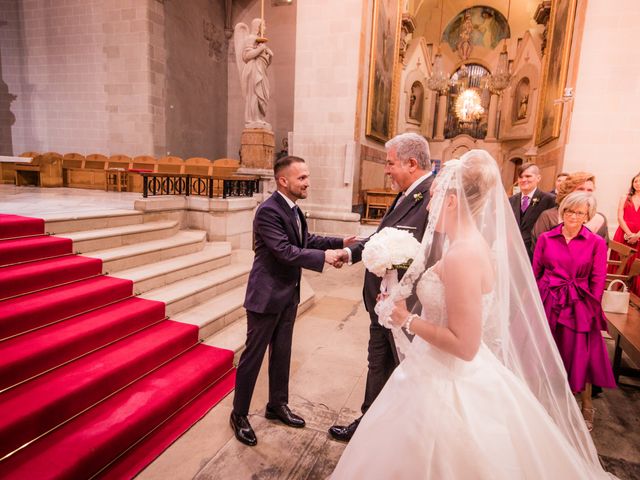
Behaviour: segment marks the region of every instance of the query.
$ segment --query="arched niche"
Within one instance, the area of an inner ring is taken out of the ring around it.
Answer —
[[[531,82],[527,76],[521,78],[514,88],[514,93],[512,99],[512,123],[525,122],[530,116],[533,105],[530,103],[531,97]]]
[[[408,123],[412,123],[418,126],[422,124],[425,107],[425,90],[424,85],[421,81],[417,80],[411,84],[408,93],[408,103],[406,112],[407,114],[406,120]]]

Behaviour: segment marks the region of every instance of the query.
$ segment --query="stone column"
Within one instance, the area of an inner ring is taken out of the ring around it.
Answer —
[[[436,127],[436,135],[434,139],[440,141],[444,140],[444,130],[446,118],[447,102],[447,94],[439,94],[439,99],[437,120]]]
[[[310,228],[315,233],[355,234],[359,226],[359,215],[351,212],[355,151],[353,147],[356,124],[356,110],[360,69],[360,44],[365,40],[359,28],[354,28],[354,20],[370,14],[365,0],[322,0],[297,2],[297,11],[294,116],[294,126],[292,140],[289,145],[289,153],[306,159],[310,172],[310,186],[308,198],[299,205],[306,214]],[[326,12],[341,12],[334,15]]]
[[[490,97],[490,100],[488,116],[487,134],[485,140],[485,141],[489,142],[493,142],[497,141],[496,134],[497,110],[498,94],[492,93]]]

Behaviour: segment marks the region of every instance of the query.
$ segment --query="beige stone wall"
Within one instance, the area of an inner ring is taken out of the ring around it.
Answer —
[[[590,0],[587,6],[574,99],[565,109],[573,108],[572,117],[565,153],[563,171],[585,170],[593,172],[597,179],[598,209],[608,217],[610,226],[617,224],[616,210],[618,199],[629,187],[632,176],[640,172],[640,163],[637,153],[640,149],[640,91],[638,80],[640,65],[637,42],[638,28],[640,24],[640,4],[635,0],[618,0],[613,8],[603,0]]]
[[[14,153],[19,153],[25,150],[94,153],[158,154],[164,151],[164,57],[163,4],[155,0],[128,0],[116,2],[104,2],[96,0],[68,0],[63,3],[40,0],[25,2],[9,2],[5,0],[3,4],[13,8],[6,8],[9,29],[0,28],[0,38],[3,42],[3,74],[9,92],[17,96],[10,109],[17,118],[11,132]]]
[[[360,40],[360,21],[366,0],[309,0],[298,3],[297,21],[295,85],[295,114],[292,153],[306,159],[310,167],[312,188],[303,208],[319,215],[338,217],[348,222],[359,217],[351,212],[354,175],[357,170],[356,147],[354,139],[359,68]],[[337,225],[336,228],[346,229],[351,227]]]

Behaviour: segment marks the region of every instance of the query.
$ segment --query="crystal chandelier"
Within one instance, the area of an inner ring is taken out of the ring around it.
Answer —
[[[502,51],[499,55],[498,63],[496,69],[489,79],[488,86],[492,93],[498,94],[508,87],[512,76],[509,72],[509,62],[507,48],[507,39],[505,37]],[[508,1],[507,21],[507,26],[509,21],[510,11],[510,4],[511,0]]]
[[[443,61],[440,49],[440,42],[442,34],[443,6],[443,1],[441,0],[440,8],[441,12],[440,16],[439,39],[438,48],[433,63],[432,74],[427,81],[427,87],[431,90],[439,92],[440,94],[444,94],[448,90],[449,84],[449,76],[445,71],[443,65]]]

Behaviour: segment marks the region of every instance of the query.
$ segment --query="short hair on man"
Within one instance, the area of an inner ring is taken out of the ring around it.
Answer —
[[[293,163],[306,163],[305,160],[300,157],[293,156],[287,155],[276,160],[274,164],[274,177],[277,178],[279,177],[282,170],[286,168]]]
[[[565,211],[567,210],[578,211],[576,210],[586,205],[587,211],[587,221],[590,220],[595,216],[597,204],[595,197],[590,192],[574,191],[564,198],[559,207],[559,218],[562,220]]]
[[[524,172],[530,169],[532,169],[533,173],[537,175],[540,175],[540,171],[538,166],[536,164],[529,162],[525,162],[527,163],[524,163],[518,167],[517,172],[518,177],[523,176]]]
[[[404,161],[414,158],[417,162],[419,168],[428,171],[432,169],[431,165],[429,144],[424,137],[418,134],[410,132],[398,135],[386,142],[385,147],[387,150],[394,149],[399,160]]]

